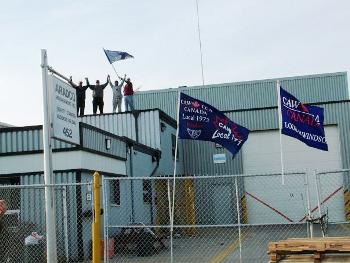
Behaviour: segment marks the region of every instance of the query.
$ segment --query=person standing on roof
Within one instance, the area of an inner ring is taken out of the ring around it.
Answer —
[[[86,79],[87,85],[92,91],[93,89],[93,114],[96,114],[97,112],[97,108],[99,108],[100,114],[103,114],[103,109],[104,105],[103,96],[104,95],[103,91],[104,89],[108,84],[110,78],[108,75],[106,83],[100,85],[100,81],[98,80],[96,80],[96,85],[90,85],[87,77]]]
[[[69,82],[72,87],[76,90],[77,102],[77,115],[81,117],[84,116],[85,103],[86,93],[86,89],[88,88],[87,84],[86,86],[82,86],[82,81],[79,81],[79,85],[77,85],[72,81],[72,77],[70,77]]]
[[[113,93],[112,106],[113,104],[113,113],[117,112],[116,111],[117,106],[118,108],[118,112],[121,112],[122,96],[123,98],[121,89],[124,83],[126,76],[125,74],[123,79],[122,77],[121,80],[121,84],[119,84],[117,80],[115,81],[114,86],[110,80],[110,78],[108,75],[109,79],[109,83],[112,89]]]
[[[132,81],[131,83],[130,78],[127,78],[126,83],[125,87],[124,85],[124,91],[123,89],[124,94],[124,98],[125,108],[126,111],[129,111],[129,106],[132,112],[133,110],[134,112],[134,107],[133,96],[134,94]]]

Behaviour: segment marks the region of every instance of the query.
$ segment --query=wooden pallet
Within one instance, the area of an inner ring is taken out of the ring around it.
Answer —
[[[270,257],[270,262],[273,263],[279,262],[282,259],[287,255],[296,254],[312,254],[313,259],[314,260],[310,262],[321,262],[322,257],[326,254],[335,253],[350,253],[350,237],[328,237],[324,238],[292,238],[276,242],[270,242],[268,248],[268,253]]]

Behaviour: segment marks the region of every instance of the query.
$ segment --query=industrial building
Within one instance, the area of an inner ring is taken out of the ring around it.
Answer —
[[[135,112],[95,115],[88,115],[80,118],[80,145],[74,145],[53,140],[54,150],[54,170],[56,183],[80,183],[89,182],[94,171],[100,171],[104,176],[119,177],[148,177],[171,176],[173,172],[176,137],[176,122],[177,96],[179,91],[206,102],[221,110],[233,121],[247,128],[251,131],[248,139],[238,154],[234,157],[222,147],[211,142],[184,140],[179,141],[177,168],[177,176],[186,175],[198,177],[209,175],[263,174],[280,172],[280,152],[276,86],[276,79],[263,80],[139,92],[135,94]],[[284,136],[283,141],[285,171],[303,171],[310,174],[314,170],[332,170],[350,168],[350,140],[348,134],[350,127],[350,102],[346,72],[336,73],[280,78],[281,86],[307,104],[317,105],[325,109],[325,129],[329,150],[325,152],[311,148],[294,139]],[[25,185],[43,183],[43,159],[42,126],[0,128],[0,183]],[[287,193],[277,180],[241,176],[239,191],[240,203],[245,197],[247,218],[244,223],[254,224],[275,223],[284,223],[284,219],[273,213],[249,197],[247,193],[260,193],[260,197],[279,209],[283,209],[296,222],[306,214],[300,207],[301,181],[288,181],[296,186]],[[162,220],[155,200],[162,188],[156,192],[155,184],[145,185],[147,181],[134,183],[126,181],[119,185],[111,185],[109,189],[110,203],[109,222],[118,225],[126,225],[132,222],[143,222],[148,225]],[[195,223],[199,225],[226,225],[238,223],[234,190],[234,181],[227,178],[218,180],[193,180]],[[91,217],[81,218],[77,214],[83,214],[91,209],[90,187],[66,189],[71,201],[67,206],[69,231],[59,224],[62,240],[69,240],[69,251],[78,251],[78,255],[70,255],[70,257],[86,257],[89,247]],[[44,217],[43,204],[33,206],[33,200],[39,200],[35,191],[26,195],[19,193],[18,202],[10,205],[11,209],[18,210],[20,218],[44,227]],[[335,174],[331,182],[324,183],[323,188],[331,191],[344,184],[346,188],[334,194],[330,208],[334,209],[331,220],[344,222],[346,211],[343,199],[343,192],[349,188],[348,177],[342,174]],[[225,154],[224,162],[216,163],[213,158],[217,154]],[[288,206],[283,199],[275,196],[289,194]],[[147,193],[152,201],[147,202],[141,197]],[[316,196],[311,196],[312,202],[316,203]],[[77,248],[80,243],[84,243],[84,248]],[[62,198],[58,197],[58,203],[62,204]]]
[[[161,174],[172,174],[172,142],[176,132],[174,121],[159,110],[139,111],[137,114],[127,113],[83,117],[87,122],[91,122],[95,125],[101,125],[102,129],[80,122],[80,145],[74,145],[52,139],[53,149],[53,165],[55,184],[68,184],[56,191],[56,198],[57,216],[57,227],[59,251],[63,253],[70,252],[69,259],[76,259],[88,258],[90,251],[89,245],[91,238],[91,222],[92,192],[91,185],[73,185],[77,184],[91,182],[93,173],[98,170],[102,175],[117,178],[128,176],[133,177],[149,177]],[[31,126],[27,127],[9,127],[0,129],[0,185],[36,185],[44,183],[43,172],[43,149],[42,126]],[[148,181],[138,182],[122,182],[115,180],[109,186],[108,197],[109,222],[114,224],[127,225],[133,222],[141,222],[148,224],[155,221],[156,213],[154,201],[154,184],[145,185]],[[45,233],[44,187],[34,189],[20,188],[16,189],[1,189],[1,197],[7,200],[10,211],[16,211],[19,221],[34,223],[36,232]],[[144,202],[144,195],[150,196],[151,201]]]
[[[182,152],[184,161],[183,173],[194,175],[262,174],[274,172],[281,172],[279,132],[277,105],[276,79],[262,80],[220,84],[140,92],[135,95],[135,103],[137,109],[159,108],[171,117],[176,118],[177,98],[179,90],[191,96],[206,102],[222,111],[233,121],[251,130],[247,141],[243,146],[241,151],[233,158],[229,152],[211,142],[181,140]],[[306,104],[313,104],[324,108],[325,116],[325,131],[329,149],[328,153],[308,147],[299,141],[283,135],[284,171],[305,171],[311,174],[313,170],[323,171],[350,168],[350,140],[348,135],[350,127],[350,109],[349,92],[346,72],[279,78],[281,86]],[[233,223],[237,214],[235,210],[235,202],[232,198],[234,191],[232,183],[225,181],[217,181],[211,188],[205,184],[196,186],[196,192],[201,194],[196,196],[196,204],[206,206],[206,210],[197,209],[197,223],[212,224]],[[285,199],[275,197],[286,194],[279,181],[266,182],[267,178],[253,180],[249,178],[244,178],[240,195],[244,192],[253,193],[260,192],[261,198],[276,208],[283,210],[297,221],[305,215],[305,211],[295,208],[301,204],[300,195],[303,188],[303,180],[299,180],[294,192],[286,193],[294,197],[286,203],[277,201]],[[251,198],[247,196],[248,223],[284,223],[285,219],[274,213]],[[345,220],[343,194],[340,190],[332,198],[332,206],[339,212],[329,220],[340,221]],[[349,189],[348,175],[334,174],[332,184],[325,183],[324,188],[334,189],[338,189],[343,184]],[[213,156],[220,153],[226,155],[226,163],[214,163]],[[231,205],[221,206],[222,200],[231,200]],[[312,203],[316,203],[316,196],[312,195]],[[208,211],[212,211],[213,215],[208,217]],[[264,181],[264,192],[261,180]],[[217,214],[224,215],[217,218]]]

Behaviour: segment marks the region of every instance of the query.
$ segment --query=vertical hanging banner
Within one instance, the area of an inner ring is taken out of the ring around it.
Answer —
[[[281,112],[279,113],[282,117],[282,128],[281,132],[286,135],[297,139],[309,146],[315,148],[326,151],[328,151],[328,147],[327,142],[325,137],[324,126],[324,110],[323,108],[311,105],[305,105],[295,97],[280,87],[280,94]]]
[[[180,93],[179,110],[179,139],[185,139],[211,141],[220,144],[234,155],[238,152],[244,143],[248,138],[249,130],[244,127],[237,124],[232,121],[221,112],[212,106],[202,101],[198,100],[183,93]]]
[[[48,76],[51,78],[52,88],[52,100],[51,98],[52,106],[53,138],[75,144],[80,144],[79,127],[79,121],[77,115],[77,111],[76,90],[66,83],[54,76]]]

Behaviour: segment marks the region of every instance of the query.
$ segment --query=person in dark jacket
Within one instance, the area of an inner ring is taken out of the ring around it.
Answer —
[[[93,89],[93,114],[96,114],[97,112],[97,108],[99,108],[100,114],[103,114],[103,109],[104,105],[103,96],[104,92],[103,91],[104,89],[108,84],[110,80],[109,76],[108,75],[106,83],[101,85],[100,84],[99,80],[96,80],[96,85],[90,85],[87,77],[86,79],[87,85],[92,91]]]
[[[133,112],[134,111],[134,107],[133,96],[134,92],[133,89],[133,85],[129,78],[127,78],[126,83],[123,90],[124,94],[124,98],[125,110],[128,111],[130,106],[130,108]]]
[[[86,89],[88,88],[87,84],[86,86],[82,86],[82,81],[79,81],[79,85],[77,85],[72,81],[72,77],[71,76],[69,82],[72,87],[76,89],[77,103],[77,115],[81,117],[84,116],[85,103],[86,93]]]

